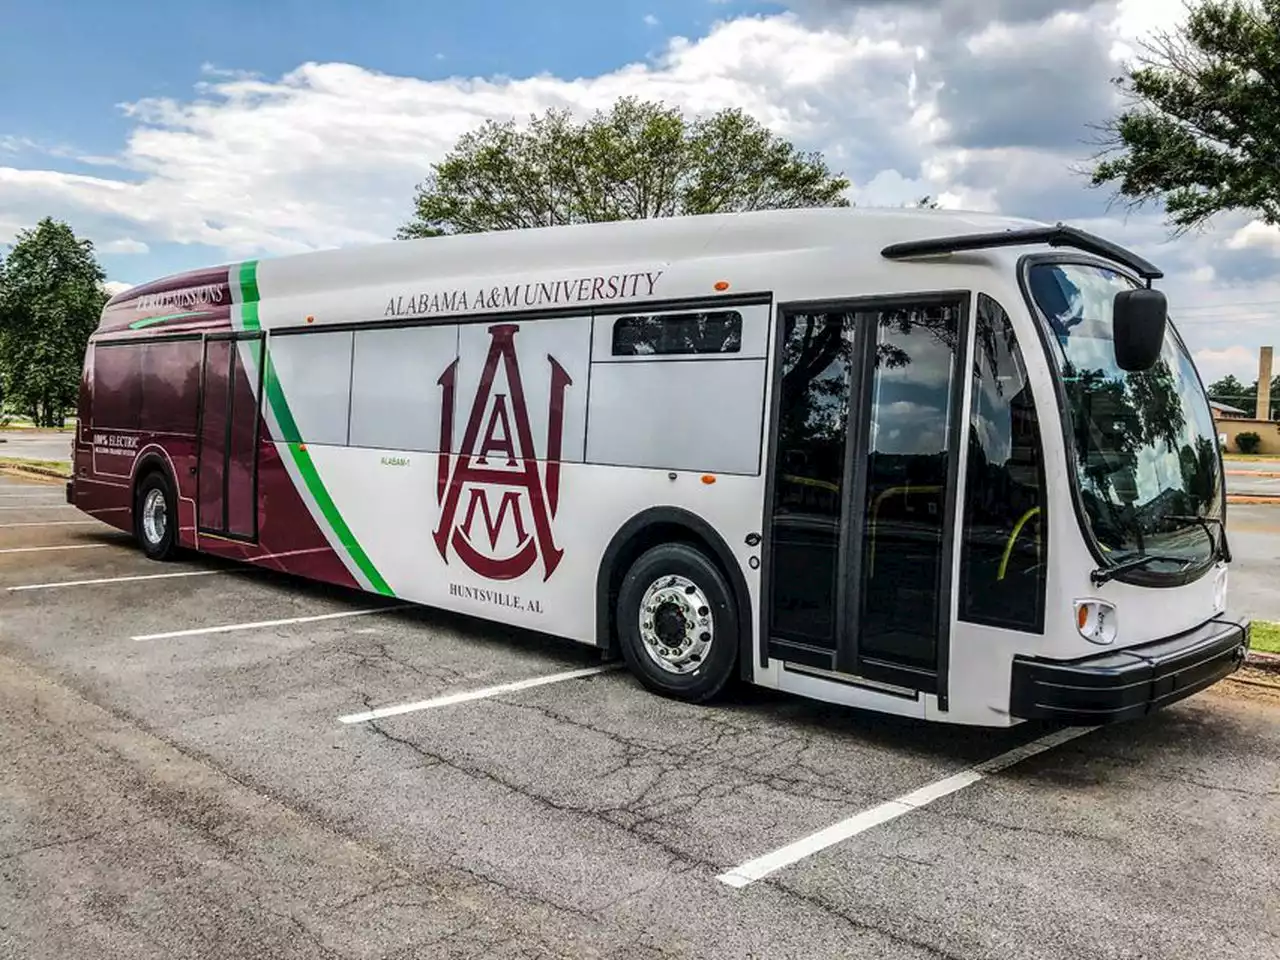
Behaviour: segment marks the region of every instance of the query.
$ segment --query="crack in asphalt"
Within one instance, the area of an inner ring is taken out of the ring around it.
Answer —
[[[124,830],[150,822],[156,818],[148,816],[99,829],[86,834],[65,838],[7,852],[0,854],[0,861],[4,861],[19,858],[37,852],[80,844],[112,833]]]
[[[874,934],[885,938],[892,942],[902,944],[923,952],[937,960],[972,960],[967,956],[952,952],[923,940],[895,932],[879,925],[856,919],[833,905],[816,896],[808,894],[771,879],[765,879],[759,883],[806,904],[860,932]]]
[[[985,817],[972,813],[924,808],[915,812],[928,817],[936,817],[944,819],[966,821],[997,829],[1040,836],[1114,844],[1123,843],[1120,838],[1095,834],[1063,828],[1043,827],[1011,823]]]

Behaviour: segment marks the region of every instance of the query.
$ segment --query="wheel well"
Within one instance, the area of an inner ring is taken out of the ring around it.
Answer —
[[[149,456],[139,464],[135,474],[135,478],[132,486],[131,507],[131,512],[136,510],[139,489],[148,477],[154,474],[158,474],[169,482],[170,486],[174,488],[176,493],[176,486],[163,460],[157,456]]]
[[[710,525],[692,513],[674,508],[654,508],[635,517],[621,528],[605,552],[597,581],[597,644],[610,656],[618,656],[618,639],[614,613],[622,581],[634,562],[648,549],[662,544],[682,543],[699,550],[713,563],[725,578],[736,602],[741,639],[740,662],[750,665],[751,609],[746,583],[726,544]]]

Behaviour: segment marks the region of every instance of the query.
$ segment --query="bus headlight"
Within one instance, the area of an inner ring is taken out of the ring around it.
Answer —
[[[1074,602],[1077,631],[1087,640],[1098,645],[1110,645],[1117,638],[1117,624],[1116,609],[1114,605],[1106,601],[1094,599],[1081,599]]]

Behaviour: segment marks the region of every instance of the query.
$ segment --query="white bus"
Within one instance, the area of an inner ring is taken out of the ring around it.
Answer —
[[[1205,390],[1152,282],[1161,272],[1131,252],[1073,228],[989,216],[913,210],[820,210],[676,218],[438,238],[240,263],[169,278],[125,292],[108,303],[86,359],[70,502],[135,534],[154,559],[193,549],[569,638],[620,656],[645,687],[669,696],[705,702],[735,678],[822,700],[937,721],[1003,727],[1031,718],[1090,723],[1132,718],[1199,691],[1237,669],[1249,645],[1249,623],[1228,613],[1224,475]]]

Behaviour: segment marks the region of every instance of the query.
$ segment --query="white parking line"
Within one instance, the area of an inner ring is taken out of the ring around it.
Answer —
[[[49,526],[96,524],[100,524],[101,521],[90,519],[83,520],[57,521],[47,521],[4,523],[0,524],[0,529],[9,528],[26,527]]]
[[[63,502],[58,491],[50,490],[49,491],[14,493],[0,493],[0,499],[28,498],[47,497],[53,497],[59,502]]]
[[[176,631],[154,634],[133,636],[131,640],[142,641],[177,638],[290,625],[375,614],[409,607],[412,604],[398,604],[387,606],[276,620],[225,625]]]
[[[866,810],[778,849],[748,861],[718,876],[718,880],[734,888],[744,887],[824,849],[963,789],[1019,762],[1097,729],[1093,726],[1067,728],[1043,737],[958,773]]]
[[[135,575],[105,578],[53,582],[15,586],[6,589],[11,592],[40,590],[90,585],[106,584],[135,581],[142,581],[171,578],[193,577],[226,573],[230,570],[196,570],[143,575]]]
[[[346,724],[360,723],[422,710],[482,699],[502,694],[599,674],[618,669],[622,664],[607,664],[607,665],[585,668],[482,688],[401,705],[378,708],[374,710],[340,717],[339,721]]]
[[[61,508],[70,509],[74,509],[74,506],[64,503],[55,502],[44,504],[8,505],[0,505],[0,510],[44,510]]]
[[[43,546],[11,548],[0,549],[0,554],[37,552],[42,551],[70,550],[81,549],[100,548],[110,546],[110,544],[78,544],[76,545],[65,545]]]

